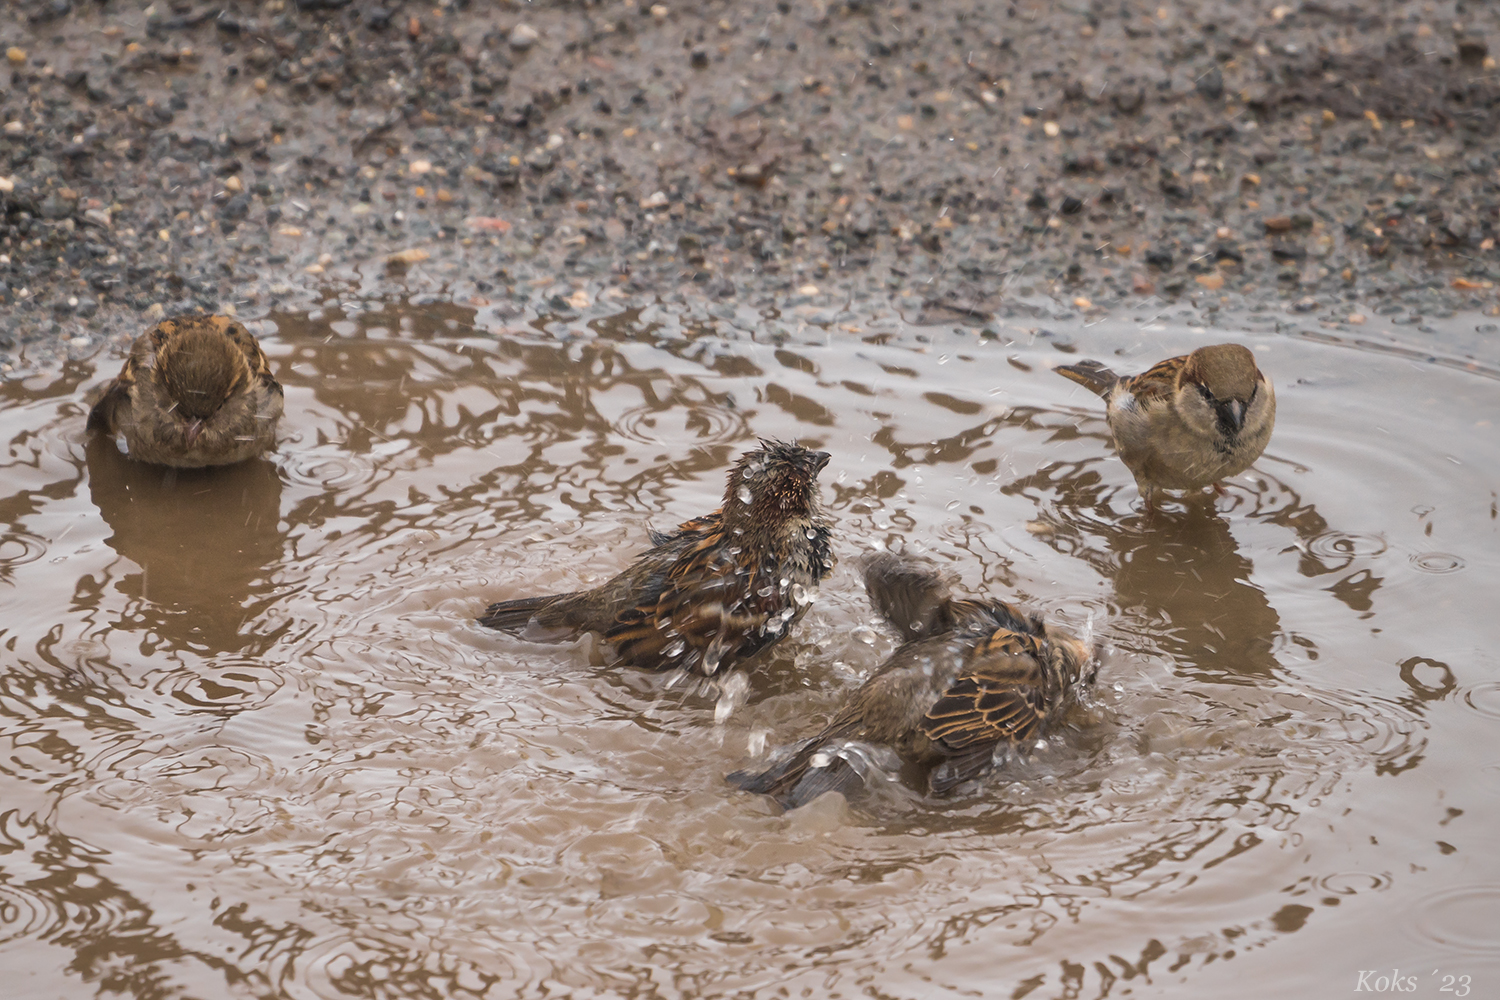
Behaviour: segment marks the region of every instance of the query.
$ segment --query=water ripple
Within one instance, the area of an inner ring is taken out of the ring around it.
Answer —
[[[1489,884],[1444,889],[1425,898],[1415,906],[1415,928],[1418,934],[1427,941],[1455,950],[1500,953],[1500,885]]]
[[[626,411],[615,422],[616,430],[630,439],[652,445],[671,445],[674,449],[744,440],[750,435],[742,414],[718,405],[702,402],[680,404],[667,409],[642,405]]]
[[[1380,535],[1355,533],[1339,531],[1327,531],[1307,541],[1307,547],[1310,552],[1325,559],[1338,560],[1348,560],[1356,558],[1371,558],[1384,553],[1388,547],[1386,540]]]
[[[1486,682],[1468,687],[1462,695],[1463,702],[1480,714],[1493,719],[1500,719],[1500,682]]]
[[[1435,574],[1445,574],[1455,572],[1461,569],[1466,565],[1465,560],[1454,554],[1439,552],[1429,552],[1414,554],[1410,560],[1413,566],[1423,572]]]

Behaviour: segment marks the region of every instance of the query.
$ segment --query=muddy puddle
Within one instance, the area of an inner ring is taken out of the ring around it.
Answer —
[[[915,330],[881,317],[817,324],[644,310],[597,319],[506,320],[483,308],[366,302],[352,295],[308,316],[272,316],[257,325],[288,402],[275,457],[207,475],[136,467],[84,432],[83,391],[119,366],[112,355],[0,384],[0,960],[10,997],[1296,997],[1341,994],[1399,973],[1415,996],[1500,996],[1500,666],[1497,662],[1499,359],[1466,361],[1478,319],[1432,335],[1399,328],[1340,331],[1251,318],[1236,331],[1277,386],[1280,419],[1268,453],[1222,497],[1142,516],[1131,476],[1110,452],[1100,404],[1048,367],[1089,355],[1130,370],[1230,335],[1165,316]],[[935,801],[895,783],[854,806],[830,795],[790,814],[724,784],[723,774],[816,727],[893,646],[864,601],[854,557],[879,545],[921,550],[952,566],[970,589],[1014,599],[1092,637],[1102,651],[1095,724],[957,797]],[[588,643],[533,646],[472,623],[488,602],[602,581],[646,546],[646,534],[715,507],[728,464],[758,436],[794,438],[833,454],[822,481],[843,561],[792,638],[750,675],[747,690],[691,690],[662,676],[592,666]]]

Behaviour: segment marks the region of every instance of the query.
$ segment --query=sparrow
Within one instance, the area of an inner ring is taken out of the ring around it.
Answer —
[[[989,770],[998,756],[1013,748],[1021,750],[1046,734],[1093,682],[1096,669],[1087,644],[999,600],[954,597],[948,577],[931,561],[886,552],[869,559],[864,570],[865,585],[875,609],[903,636],[904,641],[816,735],[776,752],[774,764],[763,770],[734,771],[727,780],[745,790],[770,795],[786,808],[798,807],[827,791],[855,792],[862,785],[860,744],[891,748],[905,763],[927,770],[928,792],[939,795]]]
[[[1108,423],[1120,456],[1134,476],[1148,507],[1153,507],[1159,490],[1197,490],[1209,485],[1222,492],[1219,481],[1244,471],[1262,454],[1270,438],[1275,420],[1274,388],[1257,367],[1252,353],[1240,344],[1221,344],[1198,348],[1190,354],[1161,361],[1140,375],[1122,377],[1095,360],[1057,367],[1057,372],[1096,393],[1106,401]]]
[[[822,510],[816,478],[831,456],[788,443],[762,440],[760,447],[743,455],[729,473],[722,506],[712,513],[683,523],[672,533],[650,532],[652,547],[623,572],[592,590],[498,602],[488,608],[478,623],[536,641],[564,639],[592,631],[610,645],[618,662],[653,670],[682,670],[707,677],[723,674],[783,639],[812,603],[815,587],[832,571],[835,561],[830,542],[831,522]]]
[[[241,323],[224,316],[187,316],[160,321],[136,339],[119,375],[106,385],[89,413],[87,426],[124,439],[131,459],[152,464],[188,468],[233,464],[260,455],[274,446],[276,424],[283,411],[284,394],[254,336]]]

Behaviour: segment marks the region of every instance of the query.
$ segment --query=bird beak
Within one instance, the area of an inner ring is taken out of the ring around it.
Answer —
[[[1244,402],[1237,400],[1231,400],[1223,405],[1223,411],[1236,432],[1242,428],[1246,407]]]
[[[189,424],[185,433],[187,447],[192,447],[204,429],[204,422],[201,420],[194,420]]]
[[[815,474],[820,473],[827,465],[831,458],[830,454],[826,452],[816,452],[812,455],[815,461]]]

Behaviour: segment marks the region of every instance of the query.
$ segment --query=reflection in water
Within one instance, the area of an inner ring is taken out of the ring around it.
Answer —
[[[1055,493],[1054,519],[1041,534],[1055,550],[1083,560],[1112,581],[1118,614],[1117,636],[1122,646],[1135,653],[1165,653],[1183,675],[1206,681],[1250,682],[1271,677],[1279,671],[1274,651],[1281,628],[1280,619],[1263,590],[1250,581],[1254,565],[1241,552],[1226,520],[1210,503],[1197,498],[1147,514],[1131,513],[1120,518],[1111,511],[1097,472],[1087,466],[1046,468],[1007,487],[1011,491],[1039,497]]]
[[[887,995],[1111,996],[1181,983],[1194,996],[1229,956],[1286,994],[1302,981],[1255,957],[1333,927],[1353,937],[1363,896],[1401,891],[1434,838],[1348,813],[1364,800],[1399,802],[1414,817],[1428,801],[1400,784],[1499,716],[1492,680],[1426,629],[1434,602],[1486,564],[1450,535],[1406,537],[1400,518],[1377,512],[1355,526],[1294,435],[1309,398],[1285,392],[1288,483],[1263,474],[1217,502],[1139,517],[1098,415],[1058,409],[1043,344],[1006,346],[940,331],[918,350],[878,333],[844,341],[697,325],[660,307],[510,329],[456,306],[350,302],[314,317],[279,316],[259,333],[288,392],[283,444],[271,462],[172,477],[86,443],[77,393],[89,370],[0,385],[0,437],[10,446],[0,522],[0,958],[46,995],[372,997]],[[712,506],[728,465],[756,436],[817,438],[835,456],[826,474],[841,556],[880,544],[925,549],[989,593],[1031,605],[1113,648],[1100,674],[1098,722],[958,800],[934,803],[914,794],[858,812],[833,795],[784,816],[722,782],[756,748],[804,733],[835,708],[891,650],[851,569],[835,572],[795,635],[725,703],[646,674],[591,669],[586,645],[535,646],[477,628],[472,620],[504,582],[567,590],[611,576],[646,545],[646,534]],[[1471,861],[1461,827],[1482,812],[1469,800],[1440,838]],[[1352,434],[1331,402],[1320,435]]]
[[[272,581],[275,562],[282,553],[284,534],[279,525],[282,485],[275,466],[262,458],[210,470],[179,470],[144,464],[124,458],[103,435],[90,435],[86,449],[90,497],[111,531],[105,542],[133,566],[115,564],[102,580],[82,585],[75,599],[87,610],[99,607],[103,590],[111,589],[127,597],[122,618],[111,627],[152,633],[142,647],[194,648],[203,651],[238,649],[251,654],[261,653],[275,637],[261,630],[280,594]]]
[[[1107,540],[1118,567],[1114,575],[1116,602],[1124,614],[1131,616],[1144,634],[1191,676],[1210,682],[1269,678],[1278,670],[1273,650],[1281,621],[1262,590],[1250,582],[1253,566],[1240,551],[1226,521],[1206,504],[1191,504],[1181,511],[1161,512],[1154,518],[1136,514],[1122,520]]]

